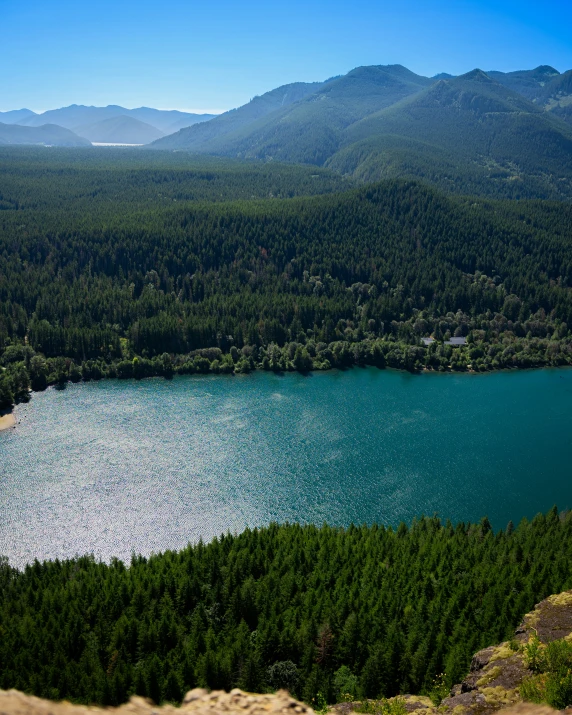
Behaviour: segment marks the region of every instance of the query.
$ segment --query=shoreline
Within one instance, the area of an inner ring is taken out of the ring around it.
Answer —
[[[315,369],[306,371],[290,370],[268,370],[261,368],[256,368],[244,373],[237,372],[223,373],[180,373],[176,372],[167,376],[159,374],[134,377],[103,376],[99,378],[75,381],[68,380],[63,383],[49,383],[45,388],[36,390],[31,389],[29,395],[31,399],[34,394],[39,394],[51,389],[65,390],[70,385],[100,384],[110,381],[141,383],[150,380],[166,380],[171,381],[180,378],[214,378],[229,379],[253,376],[259,374],[269,374],[281,377],[286,377],[290,375],[301,375],[305,377],[310,377],[314,375],[325,375],[333,373],[344,373],[354,370],[363,370],[370,369],[382,372],[393,372],[413,376],[433,375],[438,376],[489,376],[497,374],[515,374],[525,372],[556,370],[572,370],[572,365],[553,365],[526,367],[515,366],[498,368],[482,371],[472,369],[462,370],[449,369],[441,371],[436,369],[424,367],[422,369],[410,371],[399,367],[381,367],[369,364],[361,365],[354,364],[347,367],[333,367],[326,370]],[[14,416],[10,414],[5,416]]]
[[[376,369],[380,371],[396,372],[413,376],[431,375],[454,376],[464,375],[474,377],[497,374],[508,373],[514,374],[522,372],[549,370],[572,370],[572,364],[523,365],[502,366],[484,370],[477,370],[472,367],[462,370],[449,365],[446,369],[440,370],[430,366],[424,366],[419,369],[409,370],[403,367],[388,365],[382,366],[369,363],[361,364],[355,364],[329,367],[325,369],[315,368],[303,371],[292,368],[284,370],[274,370],[265,368],[259,365],[244,371],[220,372],[197,372],[175,371],[165,374],[152,372],[138,376],[130,375],[104,374],[96,378],[74,380],[68,379],[61,383],[49,382],[41,389],[30,388],[26,400],[17,399],[14,406],[30,400],[34,394],[44,392],[48,389],[65,389],[70,384],[82,384],[106,382],[111,380],[140,382],[146,380],[159,379],[172,380],[178,377],[209,377],[230,378],[261,373],[266,373],[284,377],[290,374],[298,374],[308,377],[314,374],[325,374],[335,372],[343,373],[355,369]],[[17,421],[13,412],[0,412],[0,432],[17,426]]]
[[[11,412],[4,414],[0,414],[0,431],[7,430],[7,429],[15,427],[16,421],[14,414]]]

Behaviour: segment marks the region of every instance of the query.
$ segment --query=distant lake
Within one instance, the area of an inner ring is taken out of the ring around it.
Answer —
[[[371,369],[355,369],[345,372],[276,375],[262,371],[246,376],[180,377],[173,380],[117,381],[70,385],[64,390],[49,389],[16,409],[17,428],[0,433],[0,551],[19,567],[30,560],[72,556],[89,552],[102,559],[183,547],[188,542],[275,521],[326,522],[335,525],[378,522],[395,526],[423,513],[457,521],[477,520],[487,514],[496,529],[552,507],[572,508],[572,370],[538,370],[475,375],[411,374]]]
[[[144,145],[142,144],[117,143],[92,142],[91,142],[92,146],[99,147],[139,147]]]

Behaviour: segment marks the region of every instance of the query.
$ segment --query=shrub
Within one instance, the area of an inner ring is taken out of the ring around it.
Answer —
[[[342,665],[334,674],[334,686],[336,697],[339,702],[355,700],[358,694],[358,679],[356,675],[355,676],[347,665]]]
[[[296,665],[290,660],[285,661],[278,661],[268,668],[267,672],[268,680],[271,686],[276,689],[285,689],[292,693],[295,691],[299,683],[299,674]]]
[[[525,648],[525,662],[537,675],[525,680],[520,687],[520,693],[524,700],[539,703],[546,703],[556,709],[563,709],[572,703],[572,643],[563,640],[555,641],[542,648],[538,639],[533,639]]]

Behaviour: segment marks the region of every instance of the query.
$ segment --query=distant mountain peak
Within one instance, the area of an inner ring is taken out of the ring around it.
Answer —
[[[35,112],[32,111],[26,108],[22,108],[20,109],[7,111],[5,112],[0,112],[0,122],[8,124],[16,124],[23,120],[36,116]]]
[[[463,75],[447,80],[438,81],[431,85],[426,91],[413,97],[411,101],[427,106],[453,107],[456,111],[465,110],[480,114],[486,114],[492,112],[520,112],[537,113],[541,110],[523,96],[503,85],[483,71],[477,68]]]
[[[427,78],[419,76],[407,68],[400,64],[393,64],[391,65],[367,65],[356,67],[340,79],[346,77],[351,78],[357,76],[378,76],[381,74],[403,81],[427,81]]]
[[[554,68],[548,65],[542,65],[535,68],[534,72],[539,74],[543,74],[549,76],[556,76],[560,75],[560,72]]]
[[[94,143],[147,144],[163,136],[163,132],[151,125],[128,115],[119,115],[101,120],[84,126],[80,126],[75,129],[76,133]]]
[[[475,69],[465,74],[459,76],[455,79],[462,80],[471,81],[475,81],[492,84],[495,83],[485,72],[478,68]]]

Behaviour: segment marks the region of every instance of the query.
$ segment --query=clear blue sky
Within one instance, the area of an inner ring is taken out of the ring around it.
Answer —
[[[430,75],[445,71],[456,75],[477,67],[507,71],[549,64],[562,71],[572,68],[572,0],[390,0],[209,0],[0,0],[0,111],[24,107],[38,111],[73,104],[147,106],[201,110],[223,110],[241,105],[255,95],[289,82],[322,80],[361,65],[399,63],[421,74]]]

